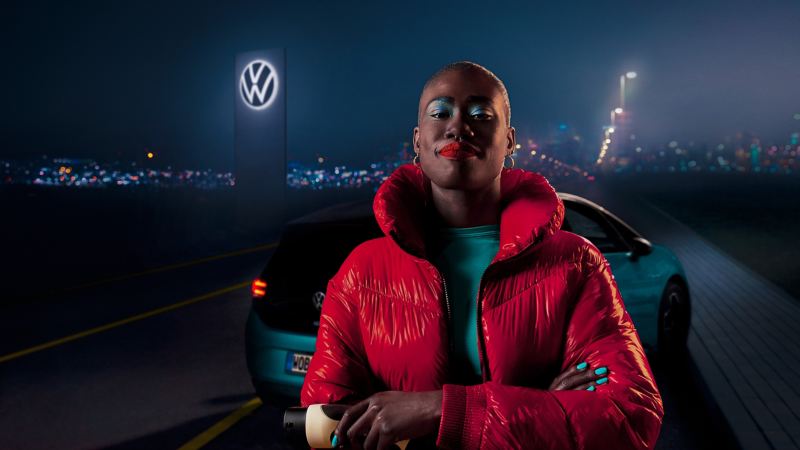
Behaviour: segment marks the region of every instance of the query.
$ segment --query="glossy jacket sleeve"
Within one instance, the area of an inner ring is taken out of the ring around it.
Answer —
[[[560,373],[584,360],[593,368],[607,366],[610,372],[608,382],[597,387],[597,391],[575,390],[552,391],[525,387],[504,385],[491,381],[472,386],[444,385],[441,419],[437,445],[444,448],[479,449],[642,449],[653,448],[658,437],[663,417],[663,404],[638,335],[628,314],[607,261],[595,247],[591,246],[586,255],[583,270],[583,282],[575,297],[573,310],[567,326],[564,358]]]
[[[328,284],[322,308],[315,351],[309,366],[301,391],[301,405],[305,407],[311,404],[324,403],[352,403],[367,396],[372,390],[372,375],[366,360],[360,332],[357,306],[348,291],[343,289],[335,276]]]

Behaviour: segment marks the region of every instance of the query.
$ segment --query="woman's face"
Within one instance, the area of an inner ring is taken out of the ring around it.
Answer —
[[[498,177],[502,169],[505,156],[513,151],[515,144],[515,129],[506,125],[503,95],[494,83],[485,75],[469,71],[451,71],[443,74],[424,90],[420,98],[418,126],[414,128],[414,144],[423,172],[435,184],[444,189],[475,190],[487,187]],[[453,143],[460,142],[460,147]]]

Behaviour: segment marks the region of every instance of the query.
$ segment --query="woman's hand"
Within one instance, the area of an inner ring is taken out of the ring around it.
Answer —
[[[575,366],[574,365],[554,379],[548,390],[585,390],[594,391],[596,387],[607,383],[609,371],[605,366],[590,370],[589,364],[584,361]]]
[[[386,391],[377,393],[350,407],[344,414],[335,431],[337,443],[358,450],[387,449],[397,442],[404,440],[422,437],[437,433],[441,415],[442,390],[422,392]]]

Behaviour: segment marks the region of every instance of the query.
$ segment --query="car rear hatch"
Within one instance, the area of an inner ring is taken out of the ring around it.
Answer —
[[[288,224],[281,238],[280,243],[259,279],[262,283],[253,286],[260,291],[253,298],[253,307],[267,326],[294,332],[317,335],[321,306],[329,279],[336,273],[345,259],[356,246],[365,241],[382,235],[372,215],[368,204],[358,203],[332,207]]]

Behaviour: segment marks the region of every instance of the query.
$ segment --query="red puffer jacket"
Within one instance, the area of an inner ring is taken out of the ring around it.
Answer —
[[[355,248],[328,284],[314,354],[301,393],[301,404],[328,403],[351,403],[383,390],[422,391],[443,389],[442,415],[436,445],[445,448],[474,449],[651,449],[657,440],[663,416],[662,400],[640,342],[606,259],[592,243],[577,235],[560,230],[565,207],[545,177],[519,169],[503,169],[501,179],[500,249],[482,277],[478,299],[478,345],[484,383],[468,386],[453,384],[458,375],[450,372],[449,303],[442,275],[426,258],[424,225],[431,203],[430,182],[417,167],[411,164],[400,167],[382,184],[374,200],[374,214],[386,237],[370,240]],[[593,392],[582,390],[549,391],[548,386],[557,375],[584,360],[593,368],[608,366],[610,380]]]

